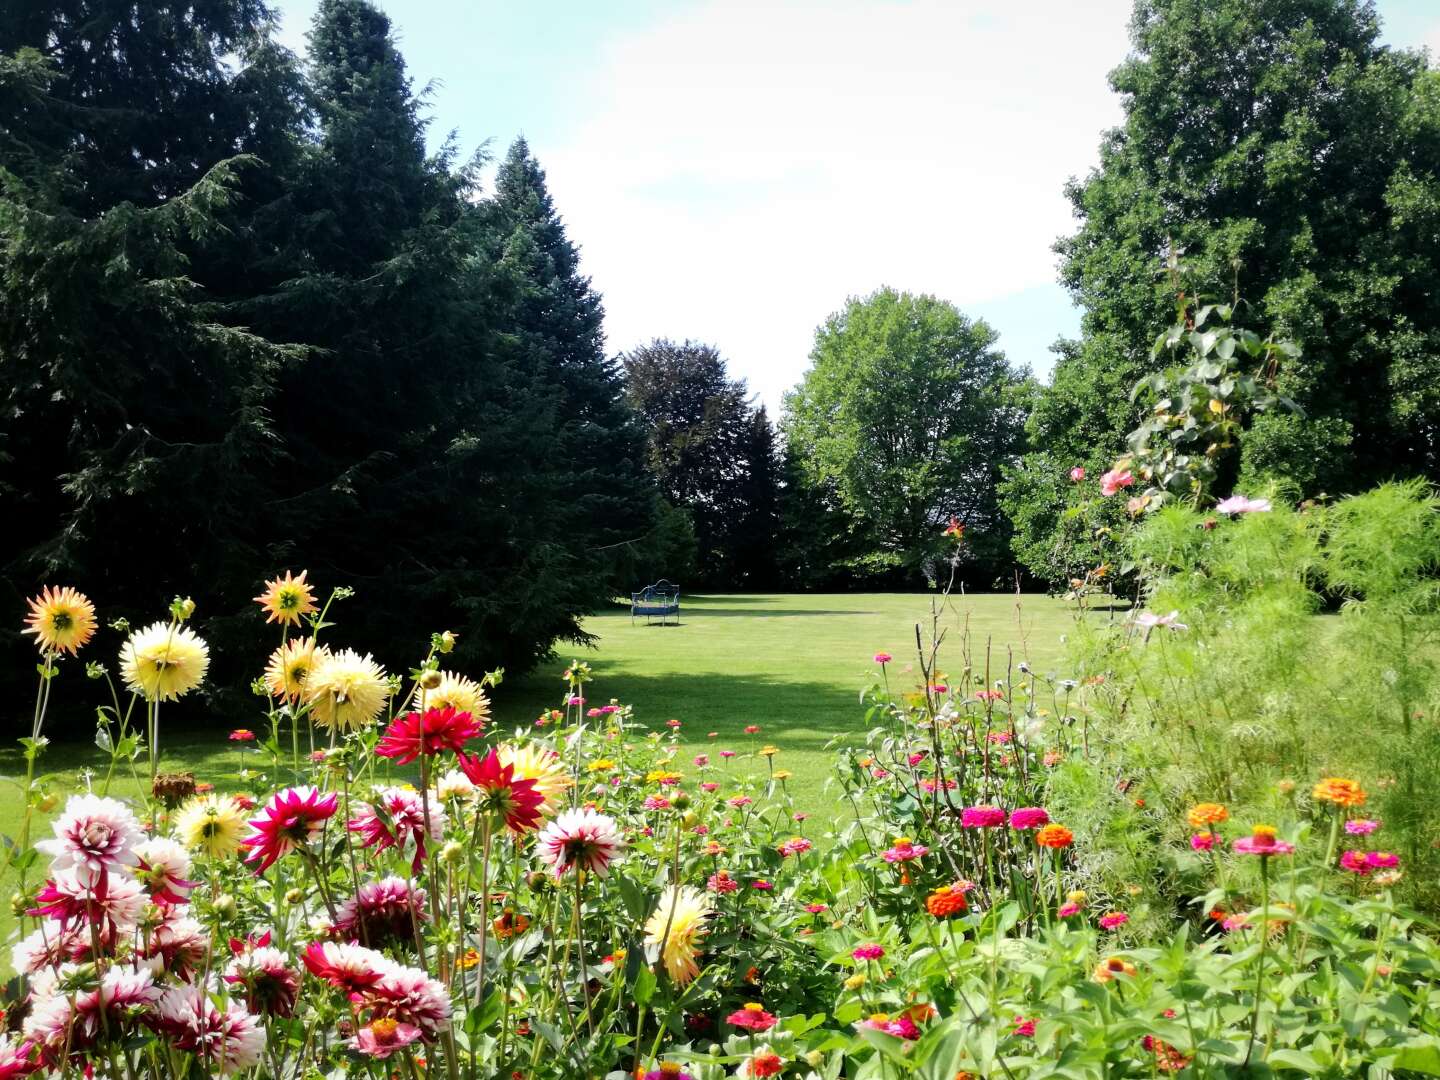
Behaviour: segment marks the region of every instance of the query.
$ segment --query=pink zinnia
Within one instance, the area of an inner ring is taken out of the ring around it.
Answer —
[[[885,955],[885,949],[880,944],[866,944],[852,950],[852,958],[858,961],[871,961],[878,960]]]
[[[1293,854],[1295,850],[1294,845],[1278,839],[1274,830],[1266,826],[1256,826],[1252,835],[1236,839],[1233,844],[1234,850],[1238,853],[1264,857]]]
[[[1101,929],[1108,930],[1112,930],[1124,925],[1130,920],[1128,914],[1121,912],[1110,912],[1100,917],[1097,921]]]
[[[1017,1015],[1014,1019],[1014,1026],[1011,1033],[1016,1036],[1029,1038],[1034,1036],[1035,1032],[1036,1024],[1035,1020],[1025,1018]]]
[[[700,784],[702,790],[708,793],[712,793],[718,790],[719,786],[719,783],[707,781]]]
[[[1135,481],[1132,473],[1127,469],[1111,469],[1102,475],[1100,482],[1102,494],[1107,497],[1114,495],[1124,488],[1132,486]]]
[[[829,909],[827,904],[821,903],[812,903],[804,906],[805,911],[813,915],[818,915]]]
[[[1192,835],[1190,839],[1190,844],[1193,850],[1198,851],[1209,851],[1213,849],[1216,843],[1218,838],[1215,833],[1208,831],[1203,831]]]
[[[1348,834],[1361,836],[1368,835],[1379,829],[1381,825],[1380,820],[1366,819],[1353,819],[1345,821],[1345,829]]]
[[[747,1003],[744,1007],[727,1017],[727,1023],[740,1028],[754,1032],[761,1032],[769,1030],[776,1024],[777,1018],[763,1009],[759,1003]]]
[[[894,1020],[870,1019],[862,1022],[863,1026],[909,1041],[918,1040],[921,1034],[920,1030],[911,1018],[907,1014],[902,1014]]]
[[[917,845],[908,840],[896,841],[894,846],[881,853],[881,858],[888,863],[906,862],[920,859],[928,853],[929,849],[924,845]]]
[[[774,889],[773,884],[763,879],[759,879],[751,883],[752,888],[759,891],[769,891]]]
[[[740,887],[739,882],[725,871],[720,870],[710,876],[707,881],[708,890],[721,894],[735,893]]]
[[[1009,818],[1009,824],[1012,829],[1021,830],[1026,830],[1038,828],[1048,824],[1050,820],[1048,813],[1045,809],[1037,807],[1024,807],[1012,811]]]
[[[287,788],[276,794],[258,818],[249,822],[255,832],[241,843],[253,849],[244,859],[248,862],[258,862],[256,873],[263,873],[279,858],[298,847],[306,844],[323,831],[326,821],[335,813],[338,806],[338,797],[335,793],[323,794],[313,786]]]
[[[1006,813],[1002,808],[991,805],[979,805],[966,808],[962,810],[961,821],[962,827],[971,828],[990,828],[1003,825],[1006,820]]]
[[[1067,902],[1057,910],[1057,917],[1063,919],[1072,917],[1076,915],[1082,910],[1080,905],[1075,902]]]
[[[721,757],[726,759],[734,757],[736,752],[732,750],[723,749],[719,752]]]
[[[890,663],[893,659],[892,655],[886,652],[877,652],[873,658],[874,662],[882,665]]]
[[[779,845],[778,850],[782,856],[787,857],[803,854],[811,849],[813,845],[809,839],[802,837],[795,837]]]
[[[761,730],[760,725],[746,725],[743,730],[745,734],[758,734]]]
[[[625,845],[614,819],[588,809],[566,811],[547,824],[538,837],[536,848],[539,857],[550,866],[555,877],[560,878],[570,868],[591,872],[602,878],[607,875],[610,862],[616,858]]]
[[[672,804],[668,799],[660,796],[651,795],[646,797],[642,805],[644,810],[663,810],[670,809]]]
[[[398,765],[409,764],[422,755],[429,757],[447,750],[460,752],[468,741],[481,733],[482,726],[470,713],[457,710],[451,705],[444,708],[431,708],[422,713],[413,711],[392,721],[375,747],[375,753],[380,756],[394,759]]]

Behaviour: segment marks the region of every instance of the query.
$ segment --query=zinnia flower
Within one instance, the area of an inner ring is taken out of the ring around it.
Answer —
[[[1274,827],[1266,825],[1255,825],[1250,836],[1237,838],[1232,845],[1236,853],[1255,855],[1266,857],[1277,855],[1291,855],[1295,850],[1295,846],[1277,838],[1277,831]]]
[[[56,589],[46,586],[40,595],[28,601],[30,609],[23,634],[33,634],[42,652],[57,654],[65,652],[75,655],[94,635],[97,625],[94,605],[85,595],[68,586]]]
[[[625,845],[613,818],[588,809],[566,811],[553,820],[540,832],[536,845],[540,858],[550,866],[555,877],[560,878],[570,868],[590,872],[602,878],[607,875],[610,862],[618,856]]]
[[[59,871],[75,867],[95,875],[132,866],[138,861],[133,849],[142,838],[140,828],[130,809],[115,799],[84,794],[69,797],[63,812],[52,824],[55,839],[37,841],[34,846],[38,850],[52,856],[52,870]]]
[[[1372,819],[1352,819],[1345,822],[1345,830],[1348,834],[1362,836],[1371,834],[1381,827],[1381,821]]]
[[[929,849],[924,845],[917,845],[907,838],[897,838],[893,843],[892,847],[881,853],[881,858],[888,863],[906,862],[917,860],[928,854]]]
[[[891,654],[882,651],[874,654],[873,661],[878,664],[884,665],[890,663],[893,659]]]
[[[224,858],[242,848],[248,825],[244,810],[233,797],[221,795],[207,794],[194,797],[181,807],[174,819],[175,832],[183,845],[192,850],[197,850],[213,858]]]
[[[304,615],[315,612],[317,608],[312,590],[306,581],[307,571],[302,571],[298,577],[293,577],[288,570],[284,577],[265,582],[265,591],[254,599],[267,614],[266,622],[278,622],[282,625],[298,625]]]
[[[347,648],[339,652],[317,655],[315,664],[304,682],[304,699],[311,704],[316,722],[324,728],[342,731],[353,730],[374,722],[384,706],[390,688],[383,669],[368,654],[363,656]]]
[[[1019,830],[1037,829],[1049,823],[1049,815],[1045,809],[1037,807],[1017,808],[1010,813],[1009,824],[1012,829]]]
[[[1363,805],[1368,797],[1357,781],[1335,777],[1327,777],[1315,784],[1312,794],[1316,801],[1331,803],[1339,807],[1352,808]]]
[[[151,701],[177,699],[192,690],[202,682],[208,668],[209,658],[208,645],[188,627],[162,622],[156,622],[144,629],[133,633],[122,648],[120,659],[122,676],[129,690]]]
[[[258,818],[249,822],[254,832],[241,843],[253,849],[244,859],[248,862],[259,862],[255,873],[262,873],[279,858],[299,846],[305,845],[324,829],[326,821],[337,811],[338,799],[336,794],[323,795],[313,786],[287,788],[277,793]]]
[[[1093,969],[1092,976],[1093,980],[1102,984],[1107,983],[1120,976],[1132,978],[1136,975],[1137,970],[1133,964],[1118,956],[1111,956],[1104,960]]]
[[[1110,912],[1098,918],[1097,922],[1101,929],[1108,930],[1116,929],[1129,922],[1129,915],[1123,912]]]
[[[691,1075],[683,1071],[680,1065],[672,1062],[662,1062],[656,1069],[650,1070],[643,1074],[642,1080],[694,1080]]]
[[[1200,803],[1190,809],[1187,814],[1187,819],[1191,827],[1198,830],[1227,821],[1229,817],[1228,809],[1220,803]]]
[[[885,954],[885,949],[880,944],[866,944],[852,950],[852,958],[858,961],[872,961],[881,959]]]
[[[943,885],[932,892],[926,901],[926,908],[929,914],[937,918],[945,918],[964,913],[968,906],[963,889],[959,890],[950,885]]]
[[[991,828],[1003,825],[1006,820],[1006,813],[1002,808],[989,805],[970,806],[962,810],[961,825],[966,828]]]
[[[727,1017],[727,1023],[751,1032],[764,1032],[775,1026],[777,1019],[774,1015],[767,1012],[760,1003],[750,1002]]]
[[[784,1069],[784,1060],[768,1047],[761,1047],[742,1063],[736,1073],[737,1080],[757,1080],[778,1075]]]
[[[663,892],[655,911],[645,925],[647,945],[657,946],[667,972],[674,983],[683,986],[700,974],[697,959],[700,944],[708,930],[706,921],[712,912],[704,895],[690,888],[671,885]]]
[[[708,878],[707,887],[710,891],[722,894],[733,893],[739,890],[741,884],[726,871],[722,869],[717,871]]]
[[[802,837],[795,837],[780,844],[776,850],[784,857],[796,856],[809,851],[813,845],[809,839]]]
[[[489,715],[489,701],[480,684],[465,676],[449,672],[440,672],[440,679],[435,688],[425,692],[424,703],[427,709],[438,709],[451,708],[460,713],[469,713],[481,726]]]
[[[441,708],[429,708],[423,713],[413,711],[392,721],[374,749],[379,756],[395,759],[397,765],[408,765],[422,755],[429,757],[448,750],[460,753],[467,741],[481,734],[481,725],[467,712],[458,712],[452,705]]]
[[[1209,851],[1213,849],[1218,839],[1217,833],[1209,831],[1204,831],[1191,835],[1190,844],[1194,851]]]
[[[1073,844],[1074,838],[1073,833],[1067,828],[1061,825],[1052,823],[1044,826],[1035,832],[1035,841],[1038,846],[1057,850],[1069,847]]]
[[[495,822],[501,822],[514,833],[521,834],[539,826],[544,797],[536,788],[536,781],[532,779],[515,780],[513,765],[502,765],[497,751],[493,747],[484,759],[456,753],[461,769],[475,787],[478,806],[481,813],[488,814]]]
[[[1086,469],[1082,466],[1075,466],[1070,469],[1068,474],[1071,481],[1078,483],[1084,480],[1086,476]]]
[[[291,702],[298,702],[302,696],[308,676],[318,663],[329,657],[328,650],[318,647],[313,637],[302,637],[289,640],[272,652],[267,664],[264,675],[265,686],[272,696],[283,698]]]

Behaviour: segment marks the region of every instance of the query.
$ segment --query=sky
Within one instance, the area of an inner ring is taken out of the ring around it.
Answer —
[[[607,345],[613,354],[660,336],[713,343],[773,413],[805,371],[816,328],[848,299],[887,286],[937,295],[996,328],[1006,357],[1044,378],[1053,363],[1049,345],[1078,333],[1079,314],[1057,283],[1053,240],[1075,228],[1063,184],[1095,167],[1101,133],[1122,117],[1105,77],[1126,55],[1129,0],[484,0],[376,0],[392,20],[416,88],[427,87],[432,144],[453,132],[465,152],[484,145],[497,157],[522,133],[548,175],[552,195],[606,308]],[[1387,43],[1440,52],[1440,4],[1435,0],[1377,0]],[[276,0],[283,41],[301,53],[317,0]]]

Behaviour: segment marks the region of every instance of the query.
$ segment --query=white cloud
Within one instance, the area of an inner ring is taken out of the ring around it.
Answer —
[[[589,78],[583,127],[560,145],[535,145],[588,272],[605,295],[611,346],[618,350],[658,335],[713,341],[772,407],[805,369],[814,327],[849,296],[885,284],[937,294],[969,308],[1054,281],[1053,239],[1074,228],[1061,186],[1094,165],[1101,131],[1119,121],[1119,103],[1104,77],[1125,56],[1131,0],[993,0],[829,3],[712,1],[610,42]]]

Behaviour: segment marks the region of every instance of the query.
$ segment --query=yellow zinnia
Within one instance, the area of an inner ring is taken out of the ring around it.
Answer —
[[[545,797],[540,809],[546,815],[559,811],[560,797],[571,785],[571,779],[558,755],[550,749],[531,743],[520,744],[501,744],[496,749],[501,766],[513,766],[513,780],[531,779],[535,781],[535,790]]]
[[[292,577],[288,570],[284,577],[265,582],[265,591],[254,599],[267,614],[267,622],[277,621],[284,625],[299,625],[302,616],[317,611],[314,595],[306,580],[307,571],[302,571],[298,577]]]
[[[28,601],[30,610],[23,633],[34,635],[43,652],[74,654],[93,637],[97,624],[93,603],[83,594],[70,587],[54,589],[47,586],[40,595]]]
[[[433,708],[442,709],[450,707],[459,712],[469,713],[476,721],[482,721],[489,716],[489,702],[480,684],[468,677],[448,672],[439,672],[440,678],[434,689],[426,691],[423,703],[427,709]]]
[[[264,675],[265,684],[271,695],[293,701],[298,701],[302,694],[306,680],[317,663],[328,656],[328,651],[318,647],[313,637],[304,637],[289,640],[271,654]]]
[[[712,912],[703,894],[687,887],[678,887],[671,885],[662,894],[657,908],[645,925],[647,945],[658,946],[666,971],[675,983],[683,986],[698,975],[700,970],[697,960],[700,944],[708,930],[706,920]]]
[[[151,701],[177,699],[200,684],[208,668],[208,645],[189,628],[163,622],[157,622],[131,635],[121,650],[121,673],[129,689]]]
[[[352,730],[374,722],[383,708],[389,692],[388,680],[383,670],[369,654],[362,656],[353,650],[347,649],[318,659],[304,682],[304,698],[311,704],[316,723],[327,729]]]
[[[244,811],[230,796],[206,794],[192,798],[177,811],[174,822],[176,835],[184,846],[213,857],[226,857],[238,851],[249,829]]]

